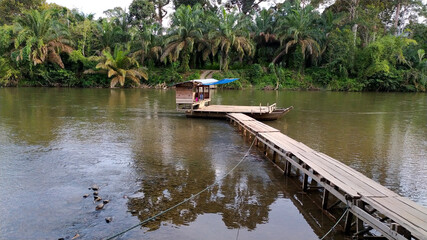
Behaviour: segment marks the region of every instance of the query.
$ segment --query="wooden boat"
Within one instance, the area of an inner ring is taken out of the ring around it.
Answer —
[[[212,85],[225,84],[236,80],[238,79],[223,79],[219,81],[214,79],[201,79],[199,80],[194,80],[176,84],[176,104],[177,110],[181,110],[184,111],[187,117],[219,118],[225,118],[228,113],[243,113],[258,120],[265,121],[277,120],[291,110],[294,107],[282,108],[276,108],[276,104],[264,106],[248,106],[226,105],[210,105],[212,95],[210,91]]]
[[[247,114],[248,115],[251,117],[261,121],[271,121],[276,120],[280,118],[293,109],[293,106],[291,106],[287,108],[281,108],[273,110],[271,113],[261,114],[257,113]]]

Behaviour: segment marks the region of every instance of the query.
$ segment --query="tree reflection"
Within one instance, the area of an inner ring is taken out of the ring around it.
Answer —
[[[50,89],[25,89],[7,88],[2,90],[0,101],[0,117],[2,118],[2,122],[7,124],[7,128],[10,132],[9,136],[18,143],[24,142],[33,145],[42,145],[47,146],[52,141],[56,139],[58,134],[58,129],[63,125],[63,121],[59,117],[65,114],[65,109],[60,107],[64,101],[64,99],[59,98],[52,102],[51,94],[47,93],[54,91]],[[54,93],[58,94],[59,90]]]
[[[219,141],[214,137],[221,134],[214,132],[215,123],[204,120],[174,119],[169,117],[158,121],[145,122],[136,135],[140,136],[134,148],[135,167],[141,182],[141,188],[135,197],[130,197],[128,203],[128,209],[142,221],[177,204],[204,189],[221,178],[224,174],[216,174],[218,169],[225,173],[234,166],[228,164],[226,168],[214,159],[216,152],[210,148],[218,148]],[[277,191],[270,181],[266,182],[263,176],[241,170],[247,167],[242,167],[218,182],[219,183],[188,202],[181,205],[144,226],[151,230],[157,230],[162,222],[169,222],[176,225],[184,225],[196,220],[198,215],[209,213],[219,214],[223,216],[223,221],[228,228],[234,228],[245,227],[250,230],[255,229],[257,225],[268,221],[269,206],[274,202],[278,195]],[[245,152],[223,154],[227,160],[237,164],[236,156],[241,157]]]

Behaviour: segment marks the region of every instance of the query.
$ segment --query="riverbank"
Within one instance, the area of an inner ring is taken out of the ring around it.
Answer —
[[[197,69],[184,73],[180,72],[176,67],[152,68],[148,69],[148,80],[144,81],[139,85],[129,81],[125,83],[124,88],[146,88],[165,89],[170,87],[177,83],[194,79],[207,78],[213,78],[217,79],[228,78],[238,78],[241,80],[222,86],[223,88],[234,89],[241,89],[252,88],[266,90],[316,90],[337,91],[360,92],[364,91],[387,92],[426,92],[427,82],[423,85],[413,83],[398,77],[389,80],[390,89],[384,89],[380,87],[375,88],[375,84],[371,83],[365,79],[345,78],[339,77],[329,73],[326,69],[306,69],[303,73],[285,68],[272,66],[268,67],[263,67],[258,64],[254,64],[245,68],[232,68],[227,71],[223,71],[208,69]],[[110,81],[105,74],[77,74],[64,69],[55,68],[47,74],[36,76],[32,79],[22,79],[9,82],[6,86],[13,87],[63,87],[86,88],[110,88]],[[402,76],[407,73],[401,73]]]

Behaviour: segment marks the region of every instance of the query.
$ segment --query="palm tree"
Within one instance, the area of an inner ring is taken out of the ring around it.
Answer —
[[[109,19],[103,19],[95,26],[96,32],[95,30],[95,35],[98,40],[97,42],[97,46],[94,48],[99,49],[96,54],[101,55],[104,50],[109,51],[110,49],[114,49],[116,46],[120,46],[122,42],[121,39],[123,35],[123,31],[119,26],[115,25],[113,21]]]
[[[18,18],[15,25],[15,32],[17,32],[17,36],[15,40],[15,48],[19,50],[16,59],[18,61],[26,58],[35,65],[44,63],[47,61],[58,65],[64,69],[64,65],[60,56],[61,52],[69,53],[73,50],[67,37],[67,31],[56,20],[52,10],[44,10],[42,11],[32,10],[27,12],[21,17]]]
[[[222,68],[226,71],[228,70],[230,49],[234,47],[241,61],[245,55],[253,56],[254,52],[254,46],[249,37],[249,33],[246,30],[248,25],[246,19],[242,19],[240,15],[232,12],[227,14],[224,8],[222,8],[221,13],[214,24],[214,25],[218,27],[212,29],[208,34],[209,38],[212,42],[214,56],[217,50],[220,54],[220,69]]]
[[[276,24],[276,20],[271,10],[263,9],[261,11],[256,13],[254,28],[255,37],[261,44],[262,42],[267,43],[277,41],[277,36],[275,33]]]
[[[181,65],[181,69],[186,72],[190,70],[189,65],[190,55],[193,51],[193,47],[195,43],[202,38],[202,32],[200,22],[200,18],[203,11],[197,6],[193,6],[195,7],[181,5],[176,11],[173,16],[172,21],[172,28],[170,29],[169,36],[166,40],[166,45],[160,60],[163,61],[167,58],[171,61],[177,61],[181,56],[182,60]]]
[[[299,1],[296,2],[289,12],[284,16],[282,21],[280,21],[278,33],[282,48],[279,49],[279,54],[274,58],[272,62],[275,63],[282,55],[287,54],[292,47],[298,45],[301,47],[302,58],[305,59],[306,55],[317,57],[320,52],[320,48],[318,43],[316,40],[316,35],[319,33],[315,31],[313,23],[314,17],[313,8],[310,4],[304,8],[301,7]],[[302,64],[304,65],[304,61]]]
[[[135,28],[131,28],[131,44],[134,49],[136,49],[132,51],[132,57],[139,57],[139,62],[143,65],[146,58],[149,57],[152,59],[158,60],[162,53],[161,40],[161,36],[157,35],[156,33],[160,32],[161,26],[155,23],[151,25],[146,25],[142,26],[142,29],[134,27]]]
[[[124,86],[125,80],[129,79],[133,81],[139,86],[141,78],[148,79],[145,69],[140,68],[138,62],[133,58],[128,56],[129,51],[124,51],[120,48],[116,46],[112,55],[109,51],[103,50],[103,56],[99,59],[100,61],[96,67],[97,71],[89,70],[85,71],[85,73],[107,73],[109,78],[112,78],[110,83],[110,87],[113,88],[118,82],[122,86]]]

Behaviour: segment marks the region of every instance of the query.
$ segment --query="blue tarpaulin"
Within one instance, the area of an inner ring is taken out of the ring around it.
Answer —
[[[203,85],[213,85],[224,84],[232,82],[238,80],[239,78],[227,78],[223,79],[213,83],[205,84]]]

